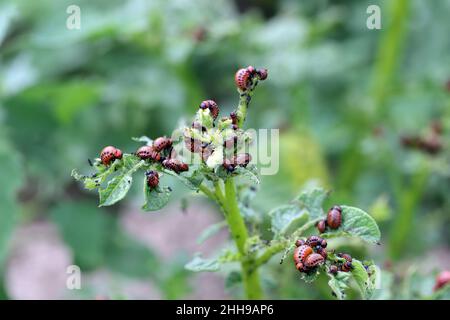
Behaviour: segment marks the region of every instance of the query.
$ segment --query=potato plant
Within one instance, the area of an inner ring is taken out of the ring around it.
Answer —
[[[289,203],[258,214],[270,220],[271,240],[263,239],[262,232],[266,226],[262,223],[263,219],[254,219],[250,212],[254,212],[252,200],[259,184],[258,168],[248,151],[253,140],[244,127],[252,96],[258,83],[267,78],[267,70],[249,67],[238,70],[235,77],[239,100],[236,109],[228,116],[219,118],[220,108],[214,100],[206,100],[201,103],[192,123],[177,128],[171,137],[161,137],[154,140],[144,136],[134,140],[142,144],[135,153],[124,153],[116,147],[107,146],[92,164],[96,172],[84,176],[73,169],[72,176],[83,183],[86,189],[99,191],[99,206],[111,206],[124,198],[136,177],[144,178],[144,190],[145,202],[142,206],[143,211],[155,211],[164,207],[170,200],[172,189],[164,184],[164,175],[174,176],[195,192],[203,194],[220,206],[225,222],[209,227],[201,236],[203,240],[216,232],[224,223],[228,226],[234,246],[217,253],[215,257],[205,258],[198,254],[184,267],[191,272],[217,271],[227,264],[237,263],[241,266],[238,277],[242,282],[245,295],[248,299],[260,299],[265,297],[260,277],[260,268],[281,253],[281,264],[287,255],[293,252],[294,264],[290,261],[284,263],[284,268],[296,268],[299,272],[299,277],[308,282],[314,281],[320,273],[326,273],[329,278],[328,284],[337,299],[344,299],[346,290],[352,282],[359,288],[362,298],[369,299],[373,294],[379,279],[379,269],[369,260],[360,261],[345,253],[335,251],[327,246],[327,240],[335,237],[354,238],[376,245],[380,240],[380,231],[374,219],[361,209],[346,205],[337,205],[325,212],[322,205],[329,192],[317,187],[305,189]]]

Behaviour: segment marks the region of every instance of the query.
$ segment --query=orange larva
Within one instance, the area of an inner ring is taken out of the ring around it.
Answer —
[[[199,107],[201,108],[199,109],[209,109],[210,113],[214,120],[218,117],[220,109],[219,108],[217,104],[214,100],[204,100],[206,101],[202,101]]]
[[[309,255],[308,255],[305,260],[304,262],[305,266],[309,268],[313,268],[323,263],[324,261],[324,260],[323,256],[317,253],[313,253]]]
[[[320,233],[324,233],[326,229],[326,221],[324,220],[320,220],[317,224],[317,228]]]
[[[337,229],[341,225],[342,219],[342,210],[340,206],[334,206],[328,211],[327,218],[327,225],[332,229]]]
[[[247,68],[242,68],[237,71],[235,75],[235,82],[237,87],[242,90],[246,90],[250,84],[251,76],[251,74]]]
[[[144,160],[149,159],[151,159],[155,161],[159,161],[160,159],[160,154],[154,150],[154,148],[150,146],[142,146],[136,151],[136,155],[140,158]]]
[[[158,172],[152,170],[147,172],[146,171],[147,183],[148,187],[151,189],[153,189],[157,187],[159,183],[159,176]]]
[[[301,245],[303,246],[298,247],[298,255],[299,259],[301,262],[305,262],[305,259],[310,255],[313,253],[313,249],[310,246],[306,245]]]
[[[173,142],[172,143],[172,139],[165,137],[160,137],[156,139],[155,139],[153,143],[153,149],[157,152],[159,152],[165,149],[167,149],[171,147]]]
[[[121,159],[122,157],[122,151],[112,146],[107,146],[101,151],[100,156],[102,164],[106,165],[106,166],[116,159]]]

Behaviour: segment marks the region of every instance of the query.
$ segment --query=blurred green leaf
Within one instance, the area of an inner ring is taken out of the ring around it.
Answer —
[[[74,253],[75,261],[83,269],[90,269],[98,267],[104,263],[105,248],[108,240],[108,233],[111,232],[111,227],[113,223],[112,219],[90,202],[62,202],[52,209],[50,214],[52,219],[58,227],[65,242],[70,246]]]
[[[196,254],[193,259],[185,265],[185,268],[190,271],[197,272],[209,271],[210,272],[218,271],[220,268],[220,264],[218,260],[214,259],[206,259],[202,258],[200,254]]]

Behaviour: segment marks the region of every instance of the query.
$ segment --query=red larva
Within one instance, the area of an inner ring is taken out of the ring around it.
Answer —
[[[331,274],[337,274],[338,270],[338,267],[335,265],[331,265],[329,268],[328,272]]]
[[[305,244],[305,241],[302,239],[298,239],[295,244],[297,247],[298,247]]]
[[[149,146],[142,146],[136,151],[136,155],[140,158],[144,160],[149,159],[151,159],[155,161],[160,161],[161,157],[159,153],[155,151],[153,147]]]
[[[344,272],[348,272],[352,269],[353,269],[352,263],[348,261],[346,261],[346,262],[342,264],[341,269]]]
[[[251,74],[247,68],[242,68],[237,71],[235,75],[235,82],[237,87],[242,90],[246,90],[248,87],[250,83],[250,80]]]
[[[317,228],[320,233],[324,233],[326,229],[326,221],[324,220],[320,220],[317,224]]]
[[[107,146],[102,150],[100,154],[101,162],[106,166],[110,164],[113,160],[122,158],[122,151],[112,146]]]
[[[450,283],[450,272],[449,270],[445,270],[438,274],[438,275],[436,278],[435,286],[434,287],[434,291],[436,291],[440,289],[449,283]]]
[[[231,112],[230,115],[230,119],[231,117],[232,123],[233,125],[237,125],[238,119],[237,114],[235,112]]]
[[[302,245],[302,246],[295,248],[297,249],[298,257],[301,262],[305,262],[305,260],[309,255],[313,253],[313,249],[310,246],[306,245]]]
[[[153,189],[157,187],[159,183],[159,176],[158,172],[151,170],[153,171],[150,171],[146,172],[147,182],[148,187],[151,189]]]
[[[307,244],[313,247],[315,247],[319,245],[321,245],[321,243],[323,239],[321,237],[317,236],[311,236],[307,238],[306,243]]]
[[[313,268],[321,264],[325,261],[323,256],[317,253],[313,253],[309,255],[308,255],[305,260],[304,262],[305,266],[309,268]]]
[[[324,248],[322,247],[318,249],[317,252],[319,254],[326,260],[327,258],[327,250]]]
[[[162,163],[162,165],[166,168],[171,170],[177,173],[177,174],[184,171],[188,171],[189,169],[188,165],[179,160],[175,159],[165,159]]]
[[[334,206],[328,211],[327,218],[327,225],[332,229],[337,229],[341,225],[342,219],[342,210],[340,206]]]
[[[202,101],[199,107],[202,109],[209,109],[212,117],[213,117],[214,120],[218,117],[219,113],[219,108],[217,104],[214,100],[204,100],[206,101]]]
[[[156,139],[155,139],[153,143],[153,149],[157,152],[159,152],[165,149],[167,149],[171,147],[173,142],[172,143],[172,139],[165,137],[160,137]]]
[[[352,262],[352,257],[348,254],[344,253],[340,253],[339,252],[338,257],[344,258],[346,261],[351,262]]]
[[[233,172],[235,169],[236,165],[230,160],[225,158],[222,165],[224,169],[228,172]]]
[[[185,146],[190,152],[197,153],[201,151],[201,146],[202,144],[200,140],[192,138],[186,137],[184,138],[185,144]]]
[[[267,69],[263,68],[259,69],[255,72],[258,74],[260,80],[264,80],[267,79],[268,73]]]
[[[233,162],[237,165],[244,167],[246,167],[252,159],[250,154],[246,153],[241,153],[243,154],[239,154],[234,157],[234,161]]]

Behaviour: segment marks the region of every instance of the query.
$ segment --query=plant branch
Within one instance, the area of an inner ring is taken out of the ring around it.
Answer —
[[[306,223],[298,229],[291,235],[291,239],[285,239],[279,240],[274,244],[270,246],[256,259],[255,264],[256,266],[260,266],[266,263],[275,255],[281,252],[293,242],[293,239],[300,238],[307,230],[315,225],[319,219],[315,219]]]

